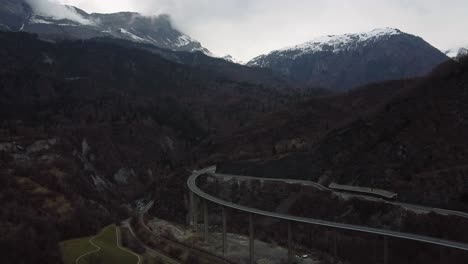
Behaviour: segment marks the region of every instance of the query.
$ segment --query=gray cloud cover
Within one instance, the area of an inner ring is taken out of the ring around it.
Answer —
[[[31,6],[38,14],[51,16],[57,19],[64,19],[66,18],[78,22],[82,24],[90,24],[93,22],[84,18],[76,12],[71,8],[56,3],[52,1],[46,0],[26,0]]]
[[[468,1],[464,0],[125,0],[28,0],[33,2],[42,3],[48,1],[54,1],[77,6],[89,12],[137,11],[149,15],[167,13],[171,15],[177,27],[186,33],[202,42],[205,47],[220,55],[229,53],[238,58],[245,60],[274,49],[301,43],[318,36],[368,31],[380,27],[393,27],[422,37],[441,50],[468,44],[468,35],[466,29],[468,25]]]

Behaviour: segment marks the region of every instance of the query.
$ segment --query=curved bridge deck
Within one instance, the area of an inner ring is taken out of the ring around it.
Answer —
[[[250,216],[255,215],[259,215],[292,222],[315,225],[337,229],[353,231],[383,236],[385,240],[389,237],[420,242],[450,248],[468,251],[468,244],[452,241],[419,235],[369,227],[339,223],[317,219],[300,217],[270,212],[235,204],[218,198],[204,192],[197,185],[197,179],[202,175],[208,173],[215,175],[216,167],[210,167],[205,169],[193,172],[187,181],[188,187],[191,193],[191,209],[190,211],[191,219],[196,221],[196,215],[193,194],[205,200],[223,207],[224,208],[229,208],[248,213]],[[234,175],[228,175],[231,177],[237,177]],[[253,262],[253,255],[251,255],[251,259]],[[249,217],[251,222],[253,217]],[[226,230],[225,225],[222,229]],[[251,229],[254,224],[251,223]],[[225,224],[223,220],[223,225]],[[253,229],[251,233],[253,234]]]

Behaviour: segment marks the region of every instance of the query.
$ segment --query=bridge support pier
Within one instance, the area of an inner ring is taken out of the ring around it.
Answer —
[[[389,256],[388,241],[388,237],[386,236],[384,236],[384,264],[389,264],[388,258]]]
[[[227,252],[227,220],[226,209],[223,205],[222,207],[222,240],[223,256],[226,256]]]
[[[206,201],[207,200],[203,200],[203,204],[204,218],[204,240],[207,241],[208,237],[208,229],[209,225],[208,212],[208,205]]]
[[[191,191],[189,191],[189,214],[188,225],[193,228],[194,222],[193,224],[194,216],[194,193]]]
[[[338,256],[338,247],[337,242],[338,244],[338,236],[337,231],[335,228],[333,231],[333,249],[334,257],[337,258]]]
[[[193,228],[194,232],[198,233],[198,201],[194,194],[192,192],[193,206],[192,210],[193,216]]]
[[[289,264],[293,264],[294,258],[293,260],[294,254],[293,255],[292,234],[292,222],[290,221],[287,222],[288,226],[288,262]]]
[[[254,242],[255,242],[254,233],[254,218],[252,213],[249,213],[249,233],[250,241],[249,239],[250,264],[254,264],[255,262],[254,251],[255,247]]]
[[[444,253],[443,248],[440,248],[439,253],[439,263],[442,264],[444,263]]]

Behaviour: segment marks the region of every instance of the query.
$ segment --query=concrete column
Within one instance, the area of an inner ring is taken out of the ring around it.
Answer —
[[[334,246],[333,250],[335,258],[339,257],[338,256],[338,244],[337,246],[338,240],[338,234],[336,228],[333,231],[333,237],[334,243],[333,241]]]
[[[440,247],[439,252],[439,263],[442,264],[444,263],[443,258],[444,260],[443,255],[444,255],[443,252],[444,254],[443,249],[444,248]]]
[[[250,264],[254,264],[255,262],[254,251],[255,247],[254,242],[254,221],[253,214],[250,213],[249,216],[249,233],[250,239],[249,243],[250,255]]]
[[[193,219],[194,231],[197,232],[198,232],[198,198],[194,196],[193,205]]]
[[[222,234],[223,252],[223,256],[226,256],[227,252],[227,214],[226,209],[223,205],[222,208],[222,227],[223,229]]]
[[[194,222],[194,193],[191,191],[189,191],[189,225],[193,230]]]
[[[374,261],[375,263],[379,263],[379,248],[378,244],[379,240],[379,236],[375,236],[374,241],[373,255]]]
[[[208,206],[206,200],[203,200],[204,219],[204,240],[207,241],[208,237],[208,229],[209,225],[208,220]]]
[[[384,264],[388,264],[389,263],[388,259],[389,255],[388,240],[388,237],[386,236],[384,236]]]
[[[292,240],[292,222],[290,221],[288,221],[288,255],[288,262],[289,264],[293,264],[294,258]]]

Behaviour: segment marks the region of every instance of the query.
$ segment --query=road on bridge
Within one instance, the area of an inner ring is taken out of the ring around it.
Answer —
[[[206,200],[218,205],[252,214],[264,216],[289,221],[308,224],[316,225],[344,230],[354,231],[384,236],[415,241],[457,249],[468,251],[468,244],[452,241],[419,235],[369,227],[339,223],[317,219],[300,217],[261,210],[240,205],[228,202],[203,192],[197,185],[197,180],[201,175],[209,173],[216,176],[216,166],[212,166],[198,171],[194,171],[187,181],[188,189],[196,195]],[[281,179],[287,182],[292,182],[288,179]],[[238,177],[234,175],[228,175],[232,177]],[[265,180],[264,178],[256,178]]]

